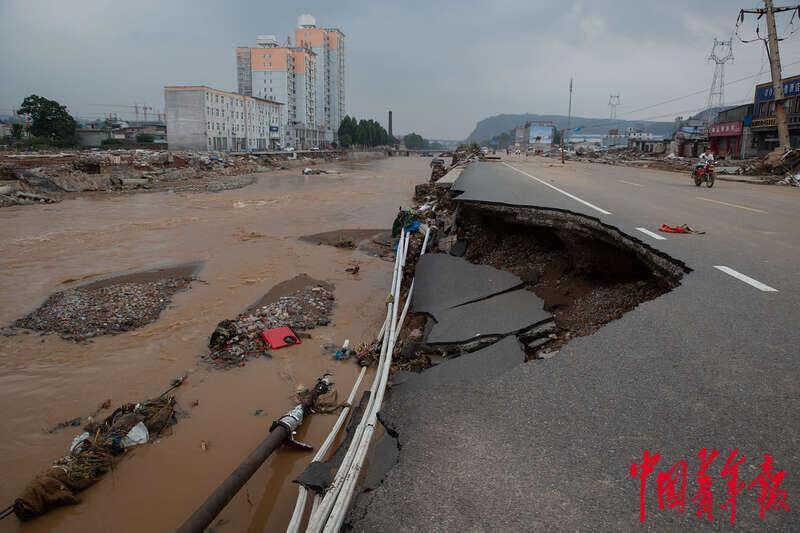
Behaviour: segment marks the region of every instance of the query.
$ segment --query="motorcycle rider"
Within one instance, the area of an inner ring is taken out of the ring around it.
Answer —
[[[695,166],[695,173],[700,168],[706,166],[706,165],[714,162],[714,156],[713,151],[708,150],[700,154],[699,159]]]

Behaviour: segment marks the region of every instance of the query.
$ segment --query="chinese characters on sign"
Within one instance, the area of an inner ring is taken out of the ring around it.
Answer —
[[[742,492],[756,489],[761,521],[764,520],[767,512],[781,510],[788,512],[787,492],[779,488],[785,476],[785,470],[776,471],[771,454],[765,454],[760,466],[760,474],[748,483],[739,479],[739,467],[747,461],[747,457],[740,455],[737,448],[733,449],[726,459],[719,475],[724,481],[724,500],[719,506],[715,505],[714,479],[710,472],[719,454],[716,449],[711,450],[704,448],[697,453],[697,469],[692,472],[693,484],[690,502],[695,505],[695,513],[698,518],[713,521],[715,510],[724,511],[730,523],[735,523],[737,510],[737,499]],[[687,461],[680,460],[670,467],[659,471],[655,477],[658,501],[658,505],[661,510],[674,509],[681,513],[685,512],[689,466]],[[633,463],[630,467],[630,477],[639,479],[639,521],[646,522],[646,501],[647,485],[661,458],[660,453],[652,453],[648,450],[644,450],[641,464]]]
[[[800,94],[800,77],[794,77],[782,80],[783,82],[783,91],[785,99]],[[772,84],[762,84],[756,87],[755,103],[771,100],[774,98],[774,88]]]
[[[737,122],[715,123],[710,126],[709,135],[713,137],[730,136],[736,136],[742,134],[742,121]]]

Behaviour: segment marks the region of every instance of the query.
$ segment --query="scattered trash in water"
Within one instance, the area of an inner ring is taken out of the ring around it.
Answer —
[[[210,352],[204,359],[219,367],[228,367],[242,364],[247,357],[264,355],[268,347],[275,348],[272,340],[284,346],[291,343],[284,341],[288,335],[297,343],[301,341],[295,332],[302,331],[329,324],[334,302],[332,290],[321,285],[315,285],[298,290],[273,302],[245,312],[232,320],[224,320],[219,323],[212,334],[209,344]],[[288,332],[274,339],[264,339],[261,333],[276,328],[288,328]]]
[[[268,330],[265,330],[260,333],[261,338],[263,339],[267,347],[271,349],[276,349],[297,344],[301,344],[301,341],[289,327],[281,327]]]
[[[167,428],[176,423],[176,404],[174,396],[166,396],[167,392],[180,385],[185,378],[180,378],[179,383],[173,385],[159,397],[134,404],[125,404],[119,407],[100,423],[96,423],[90,419],[83,432],[72,439],[68,455],[57,460],[48,468],[36,476],[27,486],[13,504],[14,512],[20,520],[29,520],[58,507],[78,503],[77,493],[94,484],[119,461],[129,447],[147,443],[151,438],[159,435]]]

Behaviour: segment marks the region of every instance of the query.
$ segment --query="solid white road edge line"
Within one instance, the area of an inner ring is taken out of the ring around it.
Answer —
[[[636,229],[641,232],[655,239],[660,240],[666,240],[666,238],[660,235],[650,231],[645,228],[641,227],[638,227],[634,229]]]
[[[514,170],[535,180],[559,192],[564,195],[585,205],[605,215],[611,215],[612,213],[588,202],[559,188],[513,166],[503,161],[503,164]]]
[[[778,292],[778,290],[741,273],[726,266],[715,266],[713,267],[756,288],[765,292]]]

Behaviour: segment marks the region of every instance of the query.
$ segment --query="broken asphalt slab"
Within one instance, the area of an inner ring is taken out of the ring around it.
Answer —
[[[411,312],[435,314],[435,311],[449,308],[483,299],[521,286],[523,282],[520,278],[514,275],[488,266],[472,264],[463,259],[446,254],[425,254],[416,262],[415,287],[411,308]]]
[[[392,401],[385,405],[381,413],[381,420],[394,430],[398,430],[396,422],[396,411],[402,402],[395,401],[398,395],[416,394],[423,390],[455,383],[471,383],[483,381],[491,377],[500,375],[524,363],[526,357],[519,342],[515,336],[508,336],[485,348],[450,359],[421,373],[397,372],[392,381]]]
[[[425,341],[429,344],[452,344],[470,341],[478,337],[498,335],[503,336],[554,320],[552,315],[543,309],[544,301],[527,289],[518,289],[496,295],[474,302],[432,312],[436,321]]]

